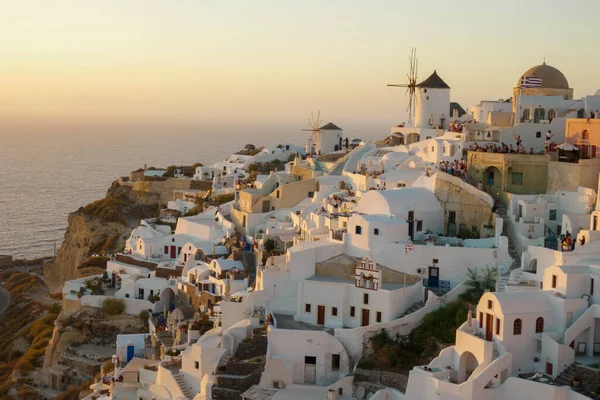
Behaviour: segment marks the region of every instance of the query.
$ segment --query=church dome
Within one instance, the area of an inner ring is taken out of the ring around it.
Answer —
[[[529,69],[520,77],[517,83],[517,87],[521,87],[522,78],[527,77],[534,77],[542,79],[542,88],[561,89],[569,89],[569,85],[567,80],[563,73],[559,70],[545,63],[542,64]]]

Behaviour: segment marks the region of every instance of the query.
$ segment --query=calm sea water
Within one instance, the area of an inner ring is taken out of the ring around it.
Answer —
[[[292,143],[302,146],[306,144],[306,133],[291,129],[286,132],[275,134],[263,131],[254,132],[246,130],[233,133],[200,134],[196,133],[158,134],[51,134],[20,134],[0,133],[0,254],[8,254],[16,258],[31,258],[53,254],[55,243],[57,248],[61,245],[66,227],[68,214],[87,204],[104,196],[113,180],[145,165],[160,167],[171,165],[190,165],[196,162],[207,164],[222,160],[248,143],[259,145],[275,146],[279,143]],[[376,133],[361,132],[361,137],[366,140],[383,136]]]
[[[25,257],[30,258],[52,254],[55,242],[58,249],[62,242],[69,213],[88,203],[103,197],[112,181],[144,165],[160,167],[177,164],[213,163],[242,148],[247,142],[259,145],[273,145],[284,141],[302,145],[301,136],[296,132],[278,135],[243,132],[237,135],[163,134],[52,134],[0,134],[0,254],[8,254],[20,258]]]

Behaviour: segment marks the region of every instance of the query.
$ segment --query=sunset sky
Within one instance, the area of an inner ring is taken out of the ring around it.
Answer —
[[[417,47],[420,78],[425,78],[435,69],[452,88],[451,98],[466,107],[485,99],[493,100],[510,96],[520,74],[545,60],[565,73],[578,98],[600,89],[600,34],[596,25],[600,10],[599,0],[576,0],[571,3],[555,0],[452,1],[444,0],[380,0],[362,1],[340,0],[244,0],[0,0],[0,132],[27,130],[63,131],[93,129],[115,130],[198,129],[217,125],[229,130],[249,125],[268,130],[304,125],[309,112],[319,109],[324,117],[352,130],[383,129],[406,119],[404,90],[385,87],[389,83],[403,83],[411,47]]]

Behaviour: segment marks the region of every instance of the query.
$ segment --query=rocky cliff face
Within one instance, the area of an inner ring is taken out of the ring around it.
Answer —
[[[44,278],[51,291],[56,292],[61,290],[65,281],[95,274],[102,273],[106,264],[93,255],[109,254],[122,250],[126,240],[132,231],[139,223],[140,219],[152,217],[158,213],[158,205],[155,201],[156,196],[152,193],[141,193],[132,191],[130,187],[113,182],[107,193],[105,198],[92,203],[70,214],[68,218],[68,225],[63,242],[57,253],[55,261],[44,266]]]

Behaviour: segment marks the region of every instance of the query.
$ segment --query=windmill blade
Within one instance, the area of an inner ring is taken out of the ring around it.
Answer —
[[[408,84],[388,84],[387,87],[407,87],[410,85]]]

